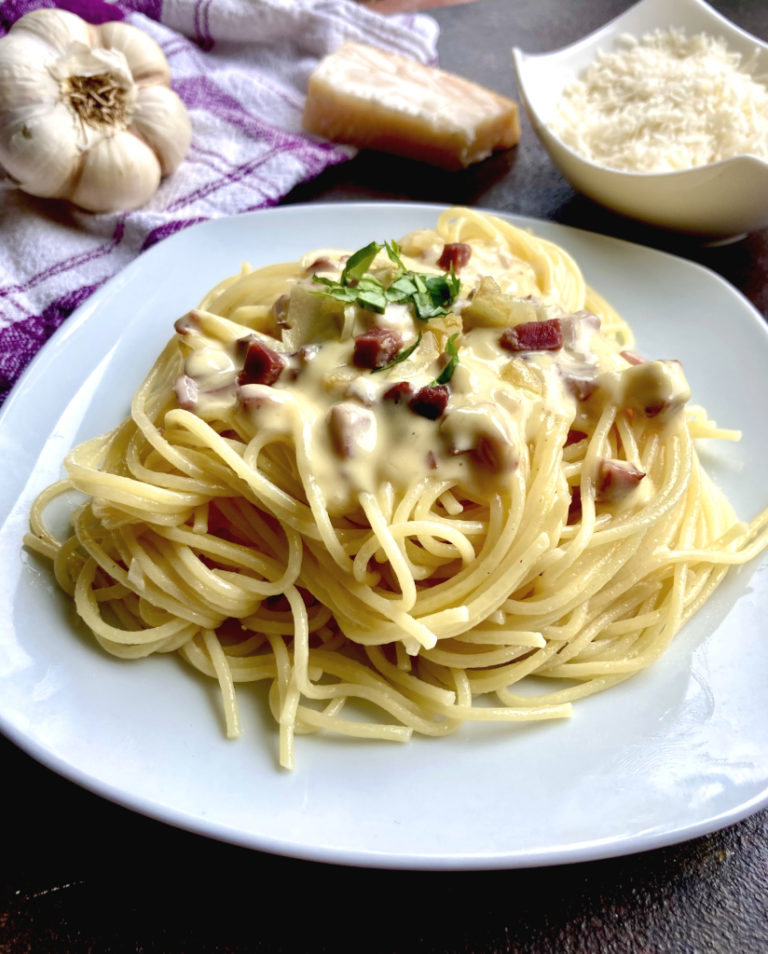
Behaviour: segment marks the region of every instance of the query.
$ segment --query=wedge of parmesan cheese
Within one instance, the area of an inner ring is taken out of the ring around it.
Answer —
[[[331,140],[409,157],[449,169],[459,169],[486,158],[495,150],[509,148],[518,142],[520,134],[518,107],[515,102],[458,76],[370,46],[349,42],[322,60],[310,77],[302,125],[307,131]]]

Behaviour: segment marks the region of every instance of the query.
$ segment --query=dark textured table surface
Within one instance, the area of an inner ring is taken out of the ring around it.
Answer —
[[[123,810],[51,774],[5,740],[0,741],[5,810],[0,858],[0,952],[253,952],[354,950],[364,952],[642,952],[646,954],[764,954],[768,949],[768,810],[725,830],[675,847],[624,858],[536,870],[438,874],[344,869],[273,857],[203,839]],[[545,218],[663,248],[698,261],[719,272],[768,315],[768,233],[762,231],[728,247],[708,248],[629,224],[576,195],[556,171],[526,123],[520,147],[460,174],[443,174],[407,162],[364,155],[294,192],[288,201],[413,200],[469,204]],[[626,0],[483,0],[433,11],[441,26],[441,65],[516,97],[509,56],[512,44],[533,52],[557,48],[594,29],[629,6]],[[767,0],[716,0],[713,5],[735,22],[764,39],[768,34]]]

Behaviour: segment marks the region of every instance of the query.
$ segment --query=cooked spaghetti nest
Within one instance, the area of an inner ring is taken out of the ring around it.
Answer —
[[[688,405],[689,389],[677,361],[645,361],[632,351],[632,331],[587,284],[567,251],[495,217],[460,208],[441,214],[436,226],[357,254],[330,249],[313,250],[298,262],[244,270],[213,288],[199,307],[177,321],[174,335],[134,397],[129,417],[112,432],[76,447],[65,459],[67,478],[42,492],[32,511],[28,545],[52,560],[58,581],[101,646],[121,658],[175,652],[220,684],[227,735],[240,734],[235,685],[264,680],[279,732],[280,764],[293,766],[295,734],[323,731],[403,742],[414,733],[442,737],[469,721],[517,722],[568,717],[574,701],[617,684],[658,659],[680,628],[711,594],[731,565],[748,561],[766,545],[766,512],[745,526],[702,469],[692,440],[699,436],[735,438]],[[72,489],[82,495],[63,542],[48,529],[44,517],[53,500]]]

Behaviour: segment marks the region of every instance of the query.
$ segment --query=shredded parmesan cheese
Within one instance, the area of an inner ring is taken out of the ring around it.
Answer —
[[[569,147],[591,161],[613,169],[635,172],[661,172],[690,168],[746,152],[768,160],[768,89],[762,77],[755,76],[753,63],[742,63],[741,55],[727,48],[723,40],[703,34],[688,37],[682,29],[657,30],[641,37],[621,36],[613,53],[601,52],[575,83],[566,88],[551,122],[552,129]]]

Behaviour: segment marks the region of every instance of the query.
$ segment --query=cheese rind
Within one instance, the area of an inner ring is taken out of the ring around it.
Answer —
[[[310,77],[303,121],[305,130],[332,140],[413,158],[449,169],[459,169],[486,158],[495,150],[508,148],[519,142],[520,130],[518,108],[515,102],[458,76],[364,44],[346,43],[322,60]]]

